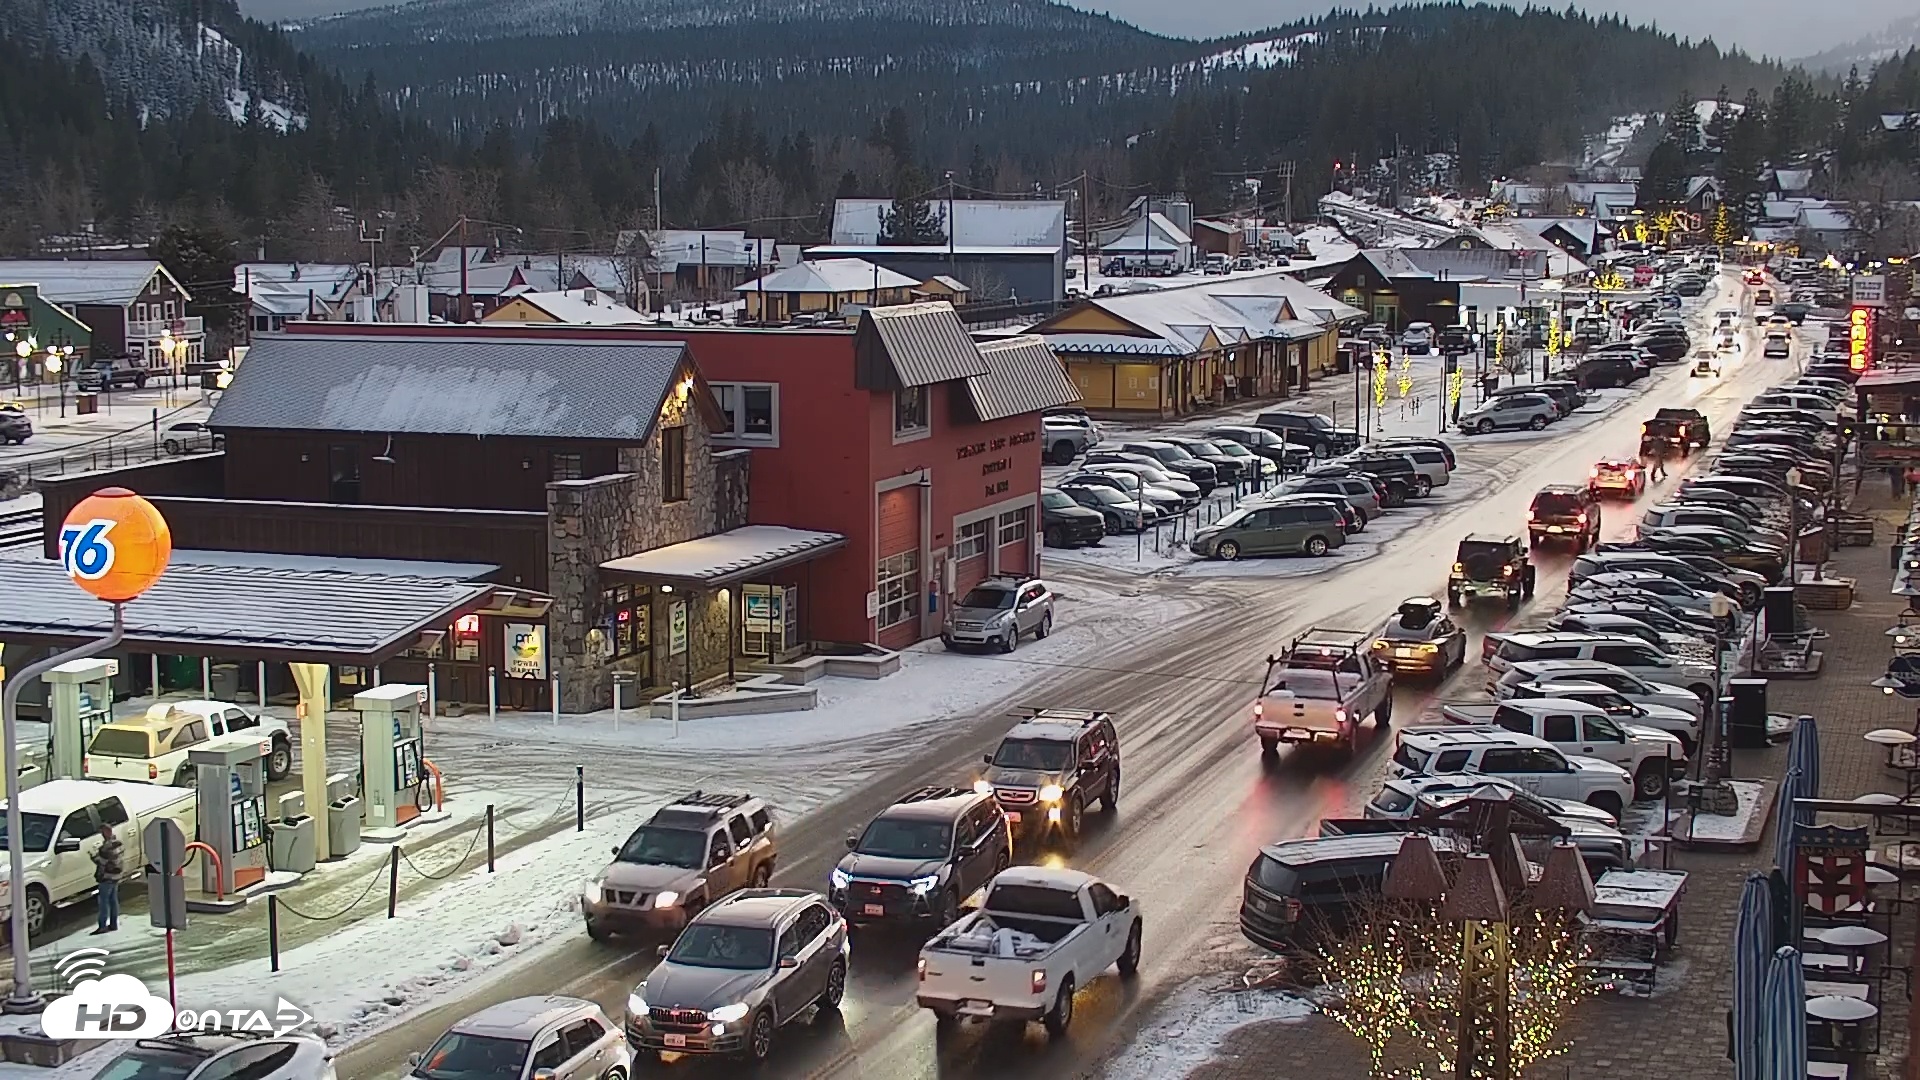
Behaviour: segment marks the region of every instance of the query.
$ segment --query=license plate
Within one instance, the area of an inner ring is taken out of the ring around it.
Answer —
[[[1394,653],[1397,658],[1412,658],[1415,654],[1413,649],[1409,648],[1395,648]]]
[[[1549,533],[1557,534],[1563,532],[1563,528],[1559,526],[1549,526],[1546,531]]]
[[[863,907],[863,914],[870,916],[885,916],[885,907],[881,904],[865,904]]]
[[[1021,820],[1021,814],[1018,812],[1007,812],[1006,816],[1011,824],[1019,824]]]
[[[663,1036],[664,1045],[668,1047],[683,1048],[687,1045],[687,1036],[683,1034],[669,1033],[665,1033]]]
[[[994,1007],[991,1001],[971,999],[961,1001],[959,1008],[960,1012],[974,1015],[989,1016],[993,1013]]]

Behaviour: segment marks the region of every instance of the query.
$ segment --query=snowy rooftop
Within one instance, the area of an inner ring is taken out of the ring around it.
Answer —
[[[941,222],[942,228],[956,244],[999,247],[1045,247],[1057,250],[1065,247],[1066,233],[1065,202],[1056,200],[1022,200],[930,199],[929,204]],[[891,199],[838,199],[835,205],[830,241],[834,245],[870,245],[879,242],[882,214],[892,209]]]
[[[858,258],[833,258],[818,260],[810,259],[739,286],[735,291],[741,293],[771,292],[837,294],[859,293],[879,289],[911,288],[920,284],[918,280]]]
[[[654,580],[700,587],[720,587],[788,565],[809,560],[845,546],[847,540],[842,534],[769,525],[748,525],[729,531],[602,562],[601,570]]]
[[[552,292],[525,292],[516,297],[519,301],[532,305],[561,323],[575,325],[626,325],[651,322],[650,316],[608,299],[593,288]],[[489,321],[511,321],[489,317]]]
[[[131,305],[153,278],[167,273],[158,261],[150,259],[104,260],[0,260],[0,281],[12,284],[35,284],[44,299],[64,305],[94,304]]]
[[[1209,332],[1222,344],[1265,338],[1297,340],[1321,335],[1335,322],[1362,317],[1364,313],[1288,275],[1275,272],[1143,292],[1094,297],[1084,301],[1143,330],[1141,337],[1121,333],[1049,332],[1044,322],[1035,331],[1044,335],[1056,352],[1096,352],[1185,355],[1199,348]]]

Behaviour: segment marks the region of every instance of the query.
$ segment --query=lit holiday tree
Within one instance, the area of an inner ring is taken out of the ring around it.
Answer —
[[[1731,217],[1724,203],[1716,208],[1711,222],[1710,239],[1715,246],[1723,247],[1732,244],[1735,238]]]

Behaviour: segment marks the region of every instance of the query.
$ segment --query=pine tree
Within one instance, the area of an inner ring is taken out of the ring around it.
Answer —
[[[1690,169],[1684,152],[1674,141],[1664,140],[1654,147],[1644,168],[1638,190],[1638,204],[1641,209],[1651,211],[1678,206],[1685,201]]]
[[[896,176],[894,197],[890,208],[881,212],[879,244],[892,246],[922,246],[944,244],[948,240],[939,215],[930,201],[925,178],[911,164],[900,167]]]
[[[1668,112],[1665,119],[1665,139],[1684,155],[1690,168],[1693,155],[1700,149],[1702,138],[1700,124],[1695,102],[1689,95],[1682,93]]]
[[[967,169],[967,186],[975,196],[989,196],[995,191],[997,179],[997,170],[988,162],[982,144],[974,143]]]
[[[1708,154],[1718,154],[1724,151],[1727,138],[1736,120],[1728,87],[1723,83],[1715,97],[1713,111],[1702,131],[1702,147]]]

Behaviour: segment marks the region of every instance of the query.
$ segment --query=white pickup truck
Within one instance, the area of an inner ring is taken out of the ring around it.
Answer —
[[[279,781],[291,771],[292,743],[287,722],[267,714],[252,712],[233,703],[208,700],[187,700],[154,704],[142,716],[111,721],[95,730],[82,765],[87,777],[188,786],[193,783],[193,771],[187,760],[190,750],[267,741],[266,770],[268,780]]]
[[[1262,694],[1253,706],[1253,725],[1264,753],[1273,754],[1281,742],[1332,746],[1349,754],[1353,751],[1360,722],[1371,715],[1378,730],[1390,725],[1393,700],[1391,674],[1374,660],[1369,648],[1374,635],[1369,632],[1313,628],[1294,641],[1284,656],[1270,656]]]
[[[39,939],[54,909],[92,895],[95,886],[92,853],[101,845],[100,825],[110,823],[124,846],[122,865],[127,880],[143,873],[142,829],[155,818],[173,818],[189,842],[197,837],[197,801],[195,791],[149,784],[94,779],[50,781],[20,792],[28,931],[31,938]],[[10,917],[6,867],[0,863],[0,920]],[[4,819],[0,819],[0,842],[5,841]]]
[[[981,908],[937,933],[920,951],[917,999],[944,1027],[964,1018],[1025,1023],[1039,1018],[1053,1036],[1064,1033],[1072,1022],[1074,992],[1116,964],[1123,979],[1137,973],[1141,952],[1141,914],[1136,904],[1093,876],[1072,869],[1021,866],[1002,871],[989,883]]]
[[[1564,754],[1593,758],[1619,766],[1634,777],[1636,798],[1643,800],[1662,798],[1670,779],[1684,774],[1688,756],[1676,735],[1650,726],[1617,722],[1605,709],[1581,700],[1559,697],[1515,698],[1491,704],[1444,704],[1441,714],[1450,721],[1470,725],[1488,724],[1510,731],[1533,736],[1552,744]]]

